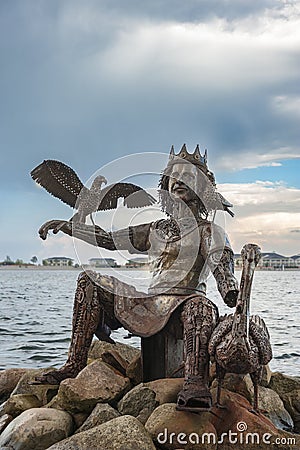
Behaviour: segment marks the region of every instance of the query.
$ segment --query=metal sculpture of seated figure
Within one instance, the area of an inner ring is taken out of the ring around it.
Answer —
[[[63,367],[36,378],[36,382],[41,383],[59,384],[64,379],[76,376],[86,366],[88,351],[94,335],[103,340],[111,341],[110,331],[123,327],[138,336],[149,337],[163,329],[174,311],[180,308],[183,328],[185,383],[178,395],[177,408],[183,410],[206,410],[211,407],[212,401],[208,383],[209,365],[208,343],[211,335],[218,322],[218,309],[206,296],[206,281],[210,270],[214,274],[220,294],[229,307],[235,306],[238,293],[238,285],[233,272],[233,253],[223,229],[209,221],[209,213],[218,209],[228,210],[231,205],[216,190],[214,176],[207,166],[207,154],[201,155],[198,145],[191,155],[184,145],[177,156],[172,147],[167,166],[162,175],[159,185],[159,195],[162,209],[168,218],[108,233],[98,226],[71,223],[59,220],[53,220],[45,223],[39,230],[41,238],[45,239],[49,230],[56,232],[61,231],[91,244],[111,250],[122,249],[132,253],[143,252],[149,254],[152,279],[147,293],[137,291],[133,286],[124,283],[116,278],[91,271],[79,274],[74,304],[72,337],[67,361]]]

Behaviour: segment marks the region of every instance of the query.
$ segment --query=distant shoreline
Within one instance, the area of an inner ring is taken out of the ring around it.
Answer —
[[[6,265],[4,266],[0,266],[0,270],[24,270],[28,271],[33,270],[40,270],[42,271],[47,270],[51,271],[55,270],[60,271],[71,271],[94,270],[113,270],[117,269],[118,270],[122,270],[126,271],[131,270],[148,271],[148,269],[140,268],[127,267],[123,266],[113,267],[94,267],[85,265],[77,267],[67,266],[66,267],[62,266],[45,266],[21,265],[23,266],[15,265]]]
[[[46,271],[44,270],[53,271],[71,271],[94,270],[116,270],[114,269],[128,271],[128,270],[141,271],[149,271],[148,269],[140,268],[127,267],[123,266],[115,267],[97,267],[85,266],[75,267],[65,266],[67,267],[61,266],[62,267],[56,266],[47,266],[21,265],[23,266],[15,265],[9,265],[5,266],[0,266],[0,270],[27,270],[25,271],[35,270]],[[285,268],[284,270],[278,269],[266,268],[262,268],[257,267],[255,271],[281,272],[284,271],[299,271],[300,268]],[[235,266],[235,271],[241,271],[241,268],[236,268]]]

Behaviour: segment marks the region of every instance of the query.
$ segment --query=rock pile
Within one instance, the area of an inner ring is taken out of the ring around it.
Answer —
[[[58,386],[44,385],[31,385],[30,381],[44,370],[10,369],[0,372],[0,398],[3,403],[0,407],[0,449],[21,450],[76,450],[80,449],[97,450],[190,450],[207,449],[230,450],[247,448],[248,450],[273,448],[284,450],[300,448],[300,415],[300,378],[288,376],[265,369],[262,385],[259,389],[260,405],[264,412],[258,415],[251,412],[251,402],[253,398],[253,390],[250,378],[227,373],[222,394],[222,404],[225,409],[214,408],[209,412],[193,413],[176,410],[176,398],[184,379],[164,379],[142,384],[140,355],[138,350],[124,344],[111,344],[94,341],[89,356],[89,365],[74,379],[66,379]],[[211,376],[213,398],[217,394],[213,366]]]

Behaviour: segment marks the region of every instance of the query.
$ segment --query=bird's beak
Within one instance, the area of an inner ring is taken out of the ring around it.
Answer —
[[[106,186],[107,182],[107,180],[104,176],[103,178],[103,182]]]

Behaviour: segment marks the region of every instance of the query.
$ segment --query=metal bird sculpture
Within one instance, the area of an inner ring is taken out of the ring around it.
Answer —
[[[243,267],[241,277],[240,290],[235,313],[224,317],[214,331],[209,342],[209,353],[216,362],[216,368],[218,385],[217,394],[217,406],[220,406],[220,397],[222,382],[226,373],[250,374],[254,387],[254,407],[253,412],[258,412],[258,384],[260,380],[262,372],[262,367],[268,363],[272,358],[272,349],[270,343],[268,330],[262,318],[256,315],[249,317],[251,288],[255,268],[261,256],[260,249],[256,244],[248,244],[243,247],[241,254],[243,262]]]
[[[77,213],[70,219],[74,223],[85,223],[86,217],[94,212],[102,210],[115,209],[118,203],[118,199],[124,197],[124,205],[130,208],[135,208],[153,205],[156,201],[152,196],[140,187],[134,184],[121,182],[110,185],[102,189],[103,183],[107,184],[107,180],[101,175],[96,177],[93,182],[90,189],[85,187],[73,169],[61,162],[54,160],[45,160],[31,171],[31,177],[51,194],[70,206],[77,209]]]

